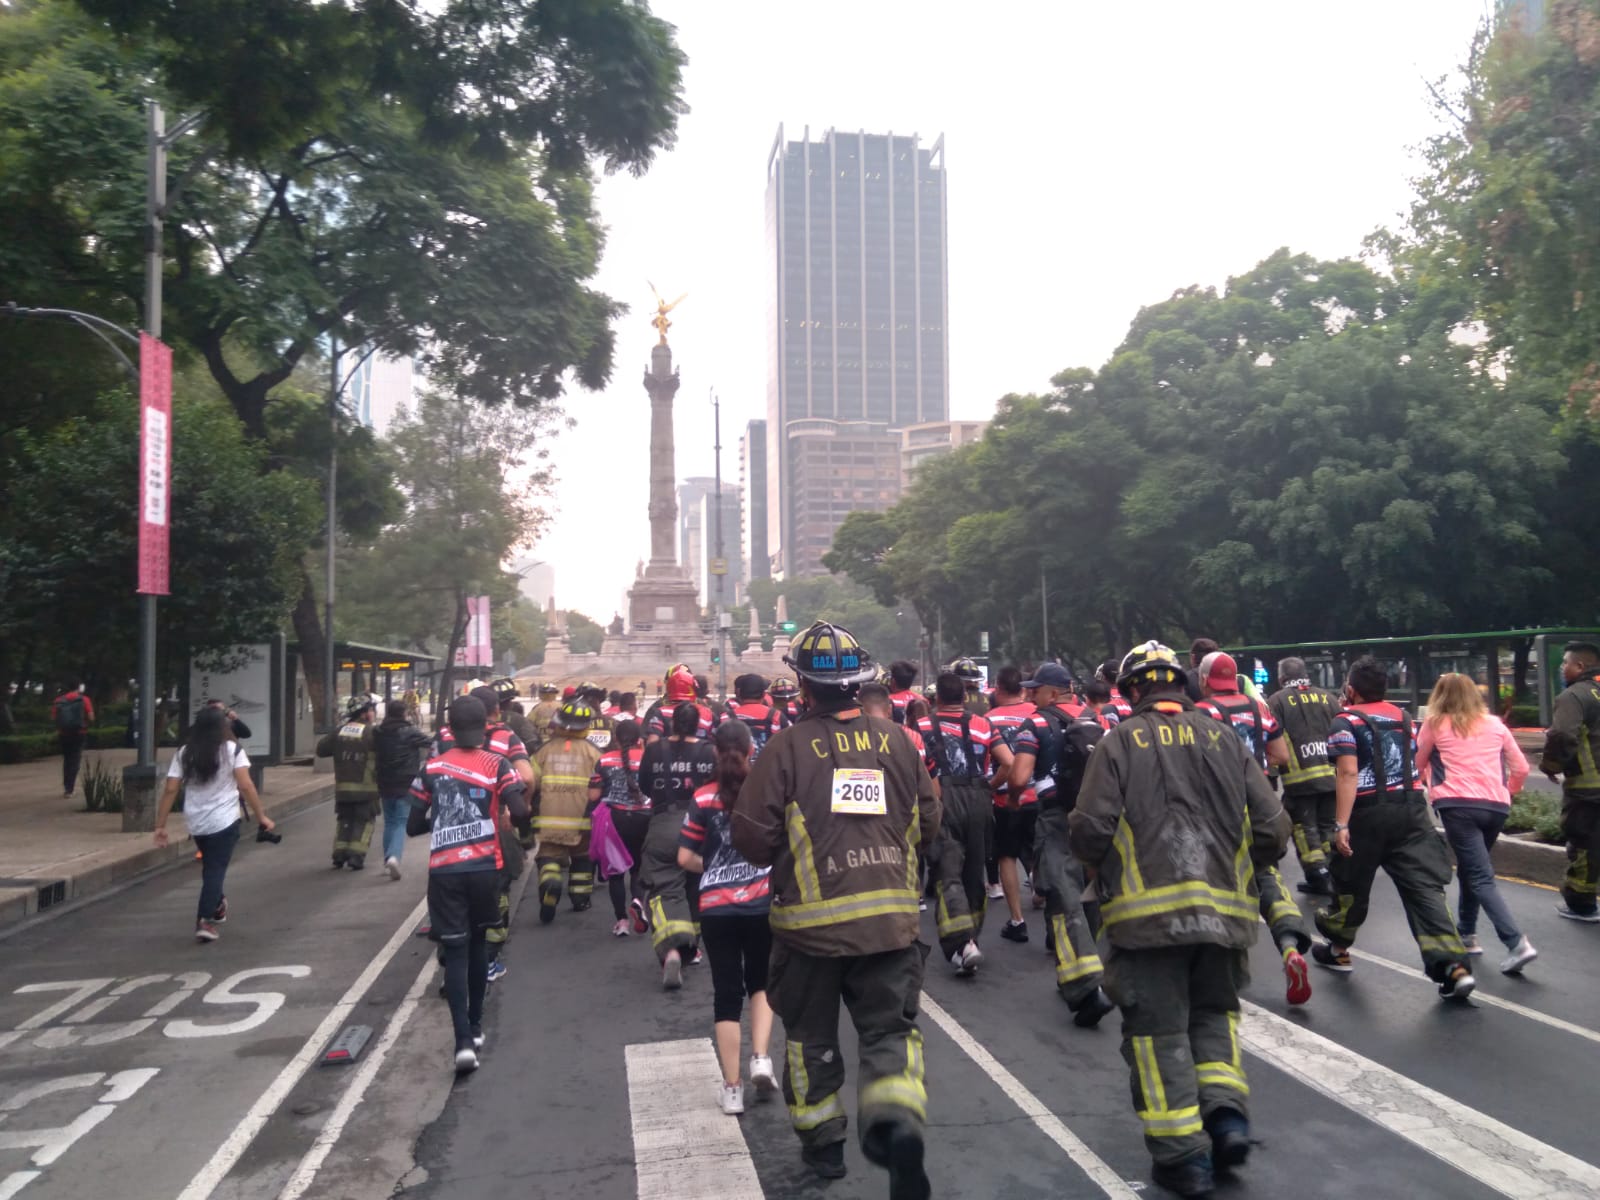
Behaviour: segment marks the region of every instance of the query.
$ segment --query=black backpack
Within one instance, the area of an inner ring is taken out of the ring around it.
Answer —
[[[76,732],[84,730],[87,726],[85,702],[83,696],[75,694],[69,698],[59,699],[56,703],[56,712],[55,721],[59,732]]]
[[[1056,739],[1056,755],[1050,771],[1056,789],[1053,804],[1071,811],[1075,806],[1090,756],[1105,731],[1095,720],[1070,717],[1053,707],[1038,710],[1039,714],[1050,724]]]

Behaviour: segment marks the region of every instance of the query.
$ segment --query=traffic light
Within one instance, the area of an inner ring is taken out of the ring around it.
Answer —
[[[713,650],[710,657],[711,664],[715,665],[720,664],[721,660],[720,650]]]
[[[784,621],[777,626],[781,632],[789,634],[795,633],[798,627],[796,622],[792,621]]]

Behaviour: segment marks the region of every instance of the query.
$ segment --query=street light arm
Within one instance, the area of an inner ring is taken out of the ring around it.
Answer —
[[[14,302],[8,302],[3,310],[13,317],[63,318],[72,321],[93,334],[109,349],[127,371],[136,386],[139,382],[139,373],[137,368],[118,345],[107,335],[107,331],[121,335],[137,346],[139,338],[130,331],[106,319],[76,310],[19,306]]]

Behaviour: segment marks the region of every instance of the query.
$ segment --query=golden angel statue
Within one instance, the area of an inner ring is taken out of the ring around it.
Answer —
[[[650,286],[658,308],[650,323],[658,330],[660,337],[659,345],[667,346],[667,333],[672,323],[668,318],[667,314],[674,309],[687,297],[688,293],[684,293],[670,303],[665,302],[659,293],[651,282]]]

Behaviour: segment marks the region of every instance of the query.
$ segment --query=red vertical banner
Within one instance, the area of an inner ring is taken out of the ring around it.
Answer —
[[[171,469],[171,349],[149,334],[140,332],[140,460],[138,558],[138,594],[169,595],[169,548]]]

